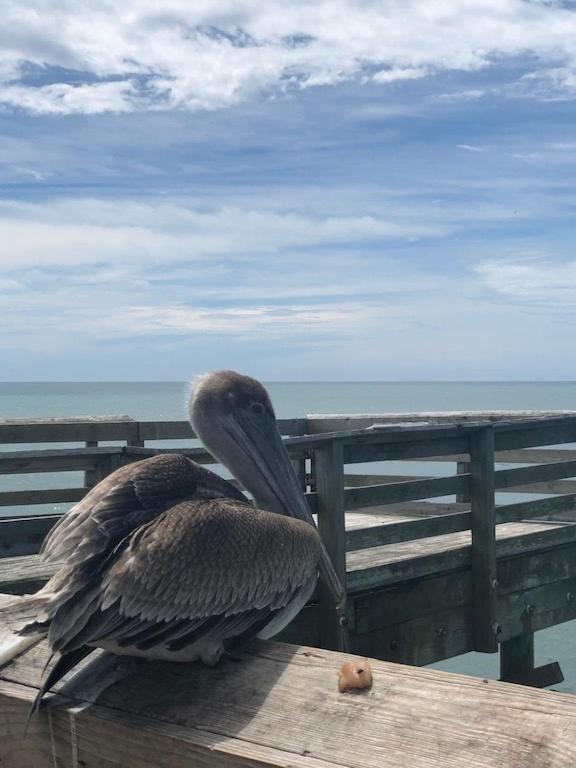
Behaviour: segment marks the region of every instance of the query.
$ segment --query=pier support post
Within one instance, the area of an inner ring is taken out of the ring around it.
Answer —
[[[470,485],[472,556],[472,617],[474,650],[491,653],[497,652],[499,627],[497,621],[497,586],[495,517],[494,446],[494,431],[492,425],[479,429],[470,436]]]
[[[534,654],[534,633],[528,633],[505,641],[500,644],[500,680],[533,687],[542,688],[557,684],[563,681],[564,677],[558,662],[549,663],[538,667],[534,666],[535,659]]]
[[[346,593],[346,546],[344,500],[344,477],[343,446],[341,440],[334,440],[315,450],[316,487],[318,510],[318,526],[321,537],[343,587]],[[321,583],[319,587],[320,601],[320,639],[322,647],[332,650],[346,650],[348,646],[348,635],[347,626],[342,626],[336,613],[331,596]]]

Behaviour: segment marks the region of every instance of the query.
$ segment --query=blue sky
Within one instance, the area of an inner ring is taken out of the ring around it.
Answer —
[[[519,0],[409,0],[377,3],[357,0],[262,2],[166,2],[160,15],[152,2],[70,4],[62,1],[3,2],[5,40],[0,44],[0,344],[3,380],[185,379],[205,370],[231,366],[268,380],[531,380],[576,379],[573,345],[576,311],[575,209],[576,205],[576,4]]]

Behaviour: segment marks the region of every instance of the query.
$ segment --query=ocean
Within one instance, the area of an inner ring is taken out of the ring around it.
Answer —
[[[275,382],[266,384],[279,418],[302,416],[314,413],[372,413],[450,410],[553,410],[576,410],[576,382],[445,382]],[[66,382],[36,383],[0,383],[0,419],[35,417],[61,417],[91,415],[126,415],[143,420],[184,419],[187,384],[180,382],[136,382],[76,383]],[[536,636],[536,664],[559,661],[566,679],[553,689],[576,693],[576,620],[539,632]],[[499,676],[498,655],[471,653],[434,665],[441,669],[495,679]],[[79,478],[72,479],[69,472],[42,478],[42,487],[65,487],[80,483]],[[25,475],[1,478],[0,483],[3,490],[33,487]],[[421,472],[429,474],[453,471],[453,465],[436,464],[433,472],[429,465]],[[54,509],[45,507],[34,510],[39,513],[49,513]],[[417,474],[422,468],[412,463],[410,471]],[[514,500],[508,495],[507,502]]]

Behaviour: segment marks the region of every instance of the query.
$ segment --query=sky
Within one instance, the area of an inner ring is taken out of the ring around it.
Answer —
[[[200,0],[132,1],[0,0],[0,380],[182,380],[209,369],[234,368],[267,380],[576,380],[576,217],[576,3],[535,0]]]

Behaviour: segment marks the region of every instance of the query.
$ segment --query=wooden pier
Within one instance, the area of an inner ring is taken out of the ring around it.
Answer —
[[[347,589],[349,649],[355,653],[407,664],[424,665],[473,650],[500,653],[502,678],[544,687],[562,679],[558,663],[534,670],[534,632],[576,617],[576,516],[576,480],[576,450],[576,415],[572,413],[484,413],[476,414],[396,414],[298,418],[279,422],[323,537]],[[179,451],[202,463],[214,463],[211,456],[193,443],[194,435],[188,422],[139,422],[127,417],[0,422],[0,475],[29,474],[37,481],[48,473],[82,473],[77,486],[0,491],[0,507],[16,508],[24,513],[0,520],[0,592],[19,594],[36,590],[50,577],[54,567],[44,565],[36,554],[42,540],[59,516],[29,514],[35,505],[77,502],[99,479],[119,466],[159,452]],[[285,631],[280,639],[338,650],[341,638],[321,600],[316,600]],[[353,474],[354,464],[390,461],[451,462],[457,473],[443,477],[381,474],[377,472]],[[546,498],[496,506],[495,492],[546,494]]]
[[[326,768],[331,765],[383,768],[405,764],[415,768],[466,766],[576,766],[576,697],[534,690],[562,679],[558,663],[534,668],[534,632],[576,618],[576,471],[576,413],[487,413],[475,414],[397,414],[303,418],[278,422],[327,547],[346,586],[349,651],[376,659],[373,691],[351,696],[337,694],[336,673],[342,659],[342,633],[319,593],[278,639],[297,645],[255,644],[241,655],[242,660],[211,671],[199,665],[137,664],[122,681],[102,692],[101,672],[90,671],[60,688],[46,714],[33,722],[23,743],[22,727],[48,652],[42,644],[0,671],[0,766],[110,766],[114,765],[287,766]],[[32,514],[37,505],[60,505],[59,514],[114,468],[160,452],[178,451],[206,464],[214,461],[195,441],[187,422],[139,422],[127,417],[99,418],[0,422],[0,477],[30,475],[26,489],[0,489],[0,506],[12,514],[0,520],[0,592],[15,595],[37,590],[54,572],[36,555],[42,539],[59,518],[57,514]],[[500,653],[502,683],[403,666],[428,664],[473,650]],[[396,474],[380,469],[386,461],[448,463],[453,474]],[[539,494],[528,501],[495,504],[496,493]],[[73,478],[58,489],[46,477]]]

